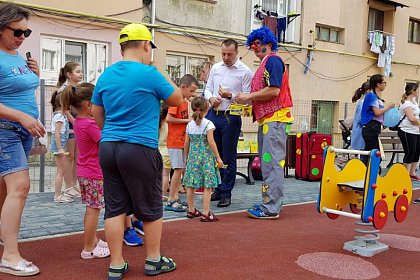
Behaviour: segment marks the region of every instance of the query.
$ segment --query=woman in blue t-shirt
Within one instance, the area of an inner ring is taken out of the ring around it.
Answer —
[[[369,151],[373,149],[379,149],[379,140],[378,138],[381,131],[382,125],[384,118],[384,113],[388,110],[395,106],[395,103],[391,103],[386,106],[384,106],[382,98],[382,94],[386,87],[386,83],[384,80],[384,76],[380,74],[376,74],[371,77],[369,81],[370,87],[372,91],[365,96],[362,108],[361,114],[362,136],[365,142],[364,150]],[[368,161],[368,156],[362,156],[361,158],[363,162],[367,165]]]
[[[35,96],[35,91],[39,84],[39,74],[37,62],[28,55],[28,61],[19,54],[18,49],[31,32],[28,28],[29,11],[19,6],[9,3],[1,3],[0,8],[0,133],[0,184],[1,238],[4,244],[4,248],[0,263],[0,273],[12,274],[18,276],[25,276],[34,275],[39,273],[38,267],[22,258],[18,249],[18,236],[22,213],[30,187],[28,159],[34,137],[40,137],[45,135],[45,129],[38,120],[38,109]]]

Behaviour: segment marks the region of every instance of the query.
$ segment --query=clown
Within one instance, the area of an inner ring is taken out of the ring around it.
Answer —
[[[253,107],[253,113],[254,121],[258,121],[258,146],[263,179],[262,190],[262,203],[247,211],[248,215],[253,218],[264,219],[277,219],[282,208],[283,202],[284,175],[283,168],[285,162],[286,142],[287,137],[286,132],[286,125],[293,121],[290,109],[293,105],[289,85],[289,80],[287,71],[281,58],[275,54],[278,47],[276,38],[269,28],[263,27],[251,32],[247,39],[247,45],[261,61],[260,65],[253,77],[251,84],[251,94],[245,94],[241,93],[237,95],[236,101],[242,103],[251,102]]]

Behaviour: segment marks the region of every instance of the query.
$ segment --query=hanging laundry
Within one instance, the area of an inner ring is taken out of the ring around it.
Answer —
[[[385,55],[385,62],[384,75],[385,77],[389,77],[391,73],[392,56],[392,55],[388,53],[386,54]]]
[[[264,15],[263,18],[263,25],[269,28],[275,35],[277,37],[278,34],[277,29],[277,18],[271,17],[267,15]]]
[[[386,58],[386,54],[384,53],[379,53],[378,57],[378,61],[377,66],[381,68],[385,67]]]
[[[375,31],[374,32],[370,31],[369,34],[369,41],[371,44],[371,48],[370,50],[375,53],[382,53],[381,48],[381,47],[383,43],[383,36],[381,32]]]
[[[377,66],[383,68],[384,68],[384,76],[389,77],[391,73],[392,57],[395,52],[395,36],[389,35],[383,36],[382,32],[376,31],[370,31],[368,34],[369,43],[371,43],[371,51],[377,53],[378,53],[378,59]]]
[[[392,55],[394,55],[395,51],[395,36],[389,35],[391,36],[387,36],[387,46],[388,52]]]
[[[287,17],[282,17],[284,18],[277,18],[277,32],[278,32],[277,36],[278,42],[284,42],[285,35],[287,24]]]
[[[314,53],[312,50],[308,50],[307,57],[304,70],[304,74],[308,74],[307,73],[310,69],[311,64],[313,59]]]
[[[262,12],[259,10],[255,10],[255,15],[254,15],[256,19],[261,20],[263,20],[264,16]]]

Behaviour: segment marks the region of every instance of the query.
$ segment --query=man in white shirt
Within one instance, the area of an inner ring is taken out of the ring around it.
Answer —
[[[214,65],[211,70],[204,94],[205,98],[210,102],[211,108],[208,113],[207,118],[215,124],[214,138],[223,161],[228,166],[224,169],[220,169],[222,182],[212,195],[212,201],[219,201],[216,207],[228,207],[231,203],[231,192],[234,186],[236,177],[236,166],[237,146],[242,124],[241,116],[235,115],[231,115],[229,109],[230,105],[235,102],[236,95],[241,92],[249,93],[252,77],[252,70],[238,59],[238,43],[232,39],[226,39],[221,43],[222,61]]]

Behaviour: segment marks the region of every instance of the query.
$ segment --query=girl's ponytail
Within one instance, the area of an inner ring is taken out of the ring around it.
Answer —
[[[65,67],[62,67],[59,72],[58,82],[57,83],[57,87],[59,88],[65,83],[67,79],[65,71]]]
[[[366,91],[370,89],[370,86],[368,82],[364,82],[361,87],[356,90],[352,98],[352,102],[354,103],[360,99],[365,93]]]
[[[204,114],[205,114],[208,108],[208,101],[204,98],[200,96],[198,96],[193,99],[191,103],[191,107],[193,112],[192,116],[197,125],[200,125],[203,118],[204,118]]]
[[[61,101],[62,111],[65,112],[70,110],[73,102],[74,92],[74,87],[70,85],[69,84],[61,93]]]
[[[59,107],[60,109],[60,95],[57,89],[56,91],[54,91],[51,98],[50,103],[52,106],[53,112],[55,112]]]
[[[401,104],[405,104],[404,103],[412,93],[416,91],[418,89],[419,85],[418,83],[407,83],[406,85],[404,94],[402,95]]]
[[[198,110],[194,112],[193,112],[192,116],[197,125],[200,125],[202,120],[204,117],[204,112]]]

